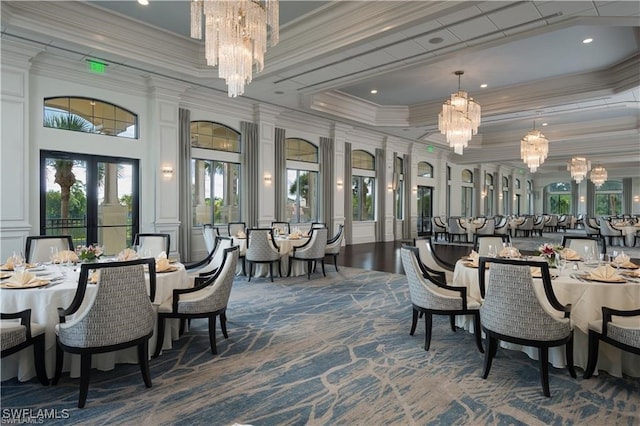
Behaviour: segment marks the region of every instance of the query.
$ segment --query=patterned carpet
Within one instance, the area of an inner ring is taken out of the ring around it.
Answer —
[[[537,363],[519,352],[499,350],[487,381],[481,378],[483,355],[476,350],[472,334],[464,331],[451,332],[447,317],[436,317],[430,352],[423,351],[424,327],[421,322],[414,337],[409,336],[411,312],[405,276],[343,267],[338,274],[329,268],[327,279],[316,273],[309,282],[305,277],[286,279],[257,279],[248,284],[243,277],[235,281],[228,310],[230,339],[220,337],[217,356],[210,355],[205,321],[192,322],[192,329],[151,364],[153,388],[145,389],[137,365],[120,365],[109,373],[93,370],[86,409],[77,409],[78,380],[64,375],[57,386],[43,387],[34,380],[20,384],[14,379],[2,383],[2,413],[11,408],[67,411],[68,418],[46,420],[44,424],[189,424],[230,425],[236,422],[256,425],[475,424],[541,425],[546,424],[640,424],[640,379],[615,378],[603,373],[588,380],[572,379],[565,369],[550,368],[551,399],[542,395]]]

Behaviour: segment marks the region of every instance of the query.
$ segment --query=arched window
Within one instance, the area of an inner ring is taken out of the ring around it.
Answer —
[[[495,212],[494,211],[494,184],[493,186],[494,179],[493,174],[485,171],[485,176],[484,183],[485,187],[483,191],[482,195],[484,199],[485,215],[488,216],[493,216]]]
[[[287,163],[287,206],[285,220],[294,223],[303,223],[316,221],[318,217],[319,180],[318,147],[310,142],[296,138],[286,138],[285,147]]]
[[[125,109],[110,103],[90,98],[74,97],[55,97],[44,99],[43,127],[90,133],[136,139],[138,138],[138,119],[137,115]]]
[[[568,214],[571,210],[571,182],[555,182],[546,186],[548,212],[552,214]]]
[[[517,179],[516,177],[515,182],[515,188],[517,189],[521,189],[521,183],[520,179]]]
[[[433,167],[430,163],[426,162],[418,162],[417,169],[418,170],[417,175],[419,177],[433,178]]]
[[[607,180],[604,184],[595,190],[595,210],[596,215],[609,215],[613,216],[622,214],[623,185],[622,181],[611,180]]]
[[[353,221],[360,221],[375,220],[375,156],[363,150],[354,150],[352,153],[352,189]]]
[[[511,210],[509,208],[510,204],[509,199],[509,179],[507,176],[503,176],[502,179],[502,191],[500,194],[500,199],[502,200],[503,212],[506,215],[511,213]]]
[[[461,214],[468,217],[472,216],[473,198],[473,172],[468,169],[463,169],[461,173],[461,179],[462,183],[461,192]]]
[[[240,147],[240,133],[229,127],[218,123],[207,121],[192,121],[190,125],[191,133],[192,158],[191,163],[191,187],[193,211],[193,226],[199,226],[209,223],[216,225],[221,225],[241,220],[240,189],[241,166]]]

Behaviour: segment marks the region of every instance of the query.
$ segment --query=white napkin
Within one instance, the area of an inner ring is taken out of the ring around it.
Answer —
[[[472,250],[470,254],[468,256],[470,261],[473,265],[477,267],[479,264],[479,254],[474,250]]]
[[[623,282],[626,280],[619,275],[618,276],[616,269],[615,269],[609,265],[606,265],[595,268],[589,275],[589,278],[603,281],[614,282]]]
[[[241,231],[238,231],[237,236],[239,238],[246,238],[246,236],[245,232]]]
[[[542,271],[541,267],[532,267],[534,266],[530,267],[531,275],[531,276],[535,278],[539,278],[542,277]]]
[[[13,258],[14,257],[10,256],[2,267],[2,269],[9,270],[14,270],[14,265]]]
[[[134,250],[130,248],[127,248],[123,250],[118,254],[118,260],[121,261],[125,261],[138,259],[139,257],[135,250]]]
[[[28,272],[17,272],[3,284],[7,287],[26,287],[30,285],[34,284],[40,281],[35,274]]]
[[[505,247],[500,251],[499,256],[502,257],[509,257],[511,258],[520,257],[521,255],[519,251],[516,247]]]
[[[98,282],[99,280],[99,275],[100,277],[99,271],[94,271],[88,278],[88,282],[94,284]]]
[[[623,253],[615,257],[614,261],[613,262],[614,264],[624,268],[635,268],[638,266],[637,265],[630,261],[630,257]]]
[[[570,260],[576,261],[581,260],[581,258],[579,254],[574,250],[570,248],[566,248],[561,251],[561,256],[566,260]]]

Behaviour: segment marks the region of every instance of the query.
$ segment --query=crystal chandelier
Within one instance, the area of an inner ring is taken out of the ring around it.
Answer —
[[[527,133],[521,141],[521,159],[526,163],[529,168],[531,173],[535,173],[540,165],[544,162],[548,155],[549,147],[549,141],[541,132],[535,129],[535,120],[534,122],[533,129]]]
[[[270,45],[275,46],[279,40],[279,0],[191,0],[191,38],[202,39],[202,14],[205,18],[205,53],[207,65],[212,66],[218,66],[219,77],[225,79],[228,89],[228,97],[236,97],[243,94],[245,85],[252,81],[252,69],[255,62],[257,73],[264,69],[264,57],[267,47],[267,25],[270,29]]]
[[[577,182],[575,183],[580,183],[587,175],[591,168],[591,164],[590,161],[583,157],[574,157],[567,163],[567,170],[569,170],[572,178]]]
[[[462,155],[463,149],[468,146],[468,142],[477,132],[481,116],[481,106],[476,102],[465,92],[460,90],[460,81],[463,71],[456,71],[454,74],[458,76],[458,91],[451,95],[451,99],[446,101],[443,105],[442,111],[438,117],[438,127],[442,134],[446,135],[446,140],[453,149],[456,154]]]
[[[607,180],[608,174],[605,168],[599,165],[592,169],[590,175],[590,179],[596,187],[596,188],[600,188],[605,181]]]

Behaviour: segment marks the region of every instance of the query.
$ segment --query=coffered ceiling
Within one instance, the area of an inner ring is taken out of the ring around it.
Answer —
[[[640,1],[627,1],[292,1],[280,0],[280,43],[267,51],[264,70],[247,87],[244,98],[264,102],[288,109],[292,114],[302,111],[358,127],[371,128],[419,145],[449,148],[437,128],[437,117],[443,103],[458,86],[455,70],[464,70],[460,85],[482,106],[482,124],[462,156],[451,153],[451,161],[462,164],[494,162],[525,168],[520,159],[520,139],[535,125],[550,139],[550,155],[536,176],[559,176],[566,172],[566,162],[572,155],[582,155],[606,167],[612,176],[640,176]],[[147,7],[132,1],[52,2],[2,2],[3,38],[20,37],[50,46],[46,49],[77,53],[79,61],[88,56],[99,57],[144,73],[159,73],[192,85],[227,92],[223,81],[204,64],[203,42],[189,38],[189,1],[150,1]]]

